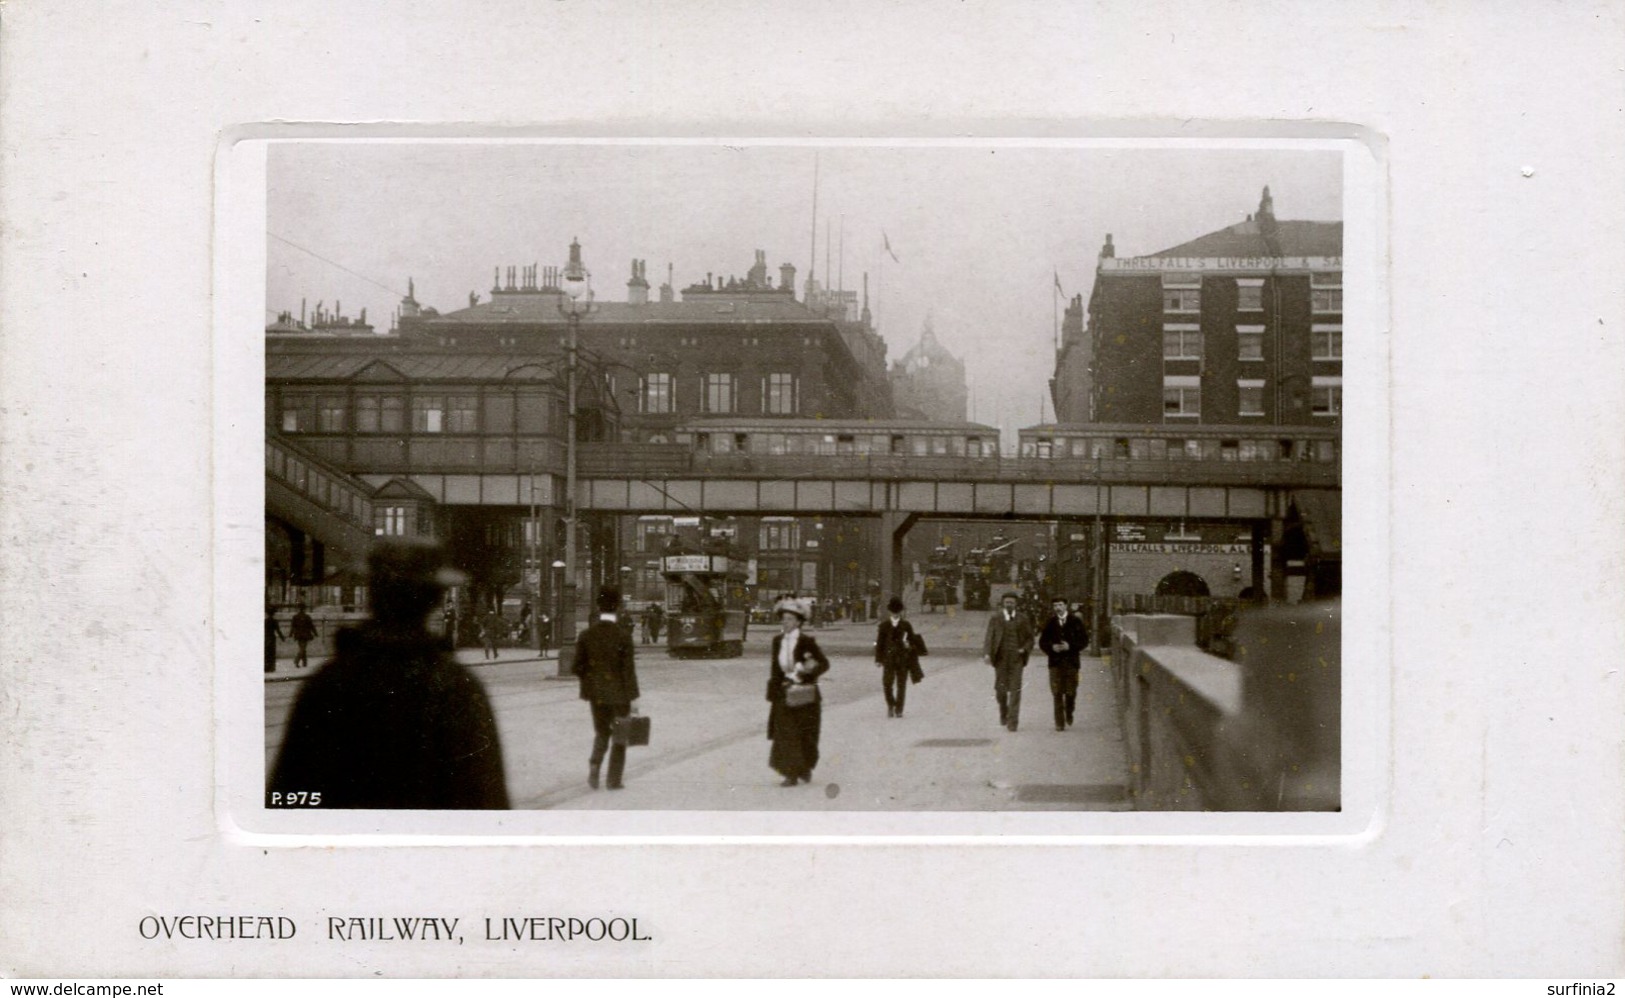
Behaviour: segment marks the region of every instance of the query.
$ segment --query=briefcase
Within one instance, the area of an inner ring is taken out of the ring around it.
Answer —
[[[650,716],[635,714],[616,718],[613,724],[612,737],[614,744],[625,746],[646,746],[650,743],[651,721]]]

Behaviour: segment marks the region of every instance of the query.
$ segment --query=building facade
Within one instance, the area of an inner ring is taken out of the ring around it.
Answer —
[[[1100,254],[1086,318],[1069,305],[1067,330],[1051,386],[1059,423],[1191,423],[1237,425],[1338,425],[1342,406],[1342,223],[1276,220],[1267,186],[1256,213],[1241,223],[1149,256],[1118,258],[1109,234]]]
[[[964,422],[967,418],[967,386],[964,363],[945,349],[936,338],[932,318],[928,315],[923,324],[920,340],[892,366],[890,377],[893,402],[898,418],[923,419],[945,422]]]
[[[488,298],[471,292],[466,307],[444,313],[417,302],[412,281],[388,334],[319,306],[309,319],[284,312],[266,329],[267,581],[282,590],[326,584],[356,558],[368,535],[407,533],[441,536],[471,580],[473,599],[498,599],[514,586],[537,594],[555,584],[552,566],[563,546],[563,508],[569,412],[566,385],[569,325],[562,267],[500,267]],[[697,417],[882,418],[891,415],[884,342],[870,326],[866,304],[854,318],[812,310],[794,297],[794,266],[784,264],[777,284],[768,279],[765,253],[760,251],[745,278],[707,277],[674,294],[670,277],[652,298],[644,261],[633,260],[625,301],[594,301],[578,318],[576,437],[581,444],[620,445],[673,442],[676,427]],[[670,527],[645,517],[582,517],[577,540],[579,590],[615,581],[646,591],[655,534]],[[795,576],[831,585],[835,572],[815,543],[821,526],[796,524]],[[375,521],[317,534],[335,511],[323,506],[365,496]],[[763,532],[756,523],[741,525],[740,546],[751,554]],[[343,541],[344,559],[324,550]],[[571,263],[580,264],[580,246],[571,244]]]
[[[1154,254],[1120,259],[1108,233],[1098,256],[1094,285],[1086,306],[1080,296],[1068,304],[1051,390],[1059,424],[1183,425],[1233,428],[1245,440],[1251,427],[1320,426],[1340,432],[1343,403],[1342,222],[1277,220],[1270,190],[1265,186],[1256,211],[1237,224]],[[1108,583],[1112,591],[1151,594],[1163,580],[1181,572],[1199,578],[1212,595],[1235,596],[1243,589],[1239,540],[1209,536],[1213,529],[1181,526],[1165,539],[1112,540]],[[1335,490],[1309,490],[1292,495],[1286,529],[1272,536],[1293,592],[1326,595],[1340,590],[1340,508]],[[1278,442],[1260,438],[1251,445],[1275,447]],[[1255,457],[1237,450],[1238,461]]]

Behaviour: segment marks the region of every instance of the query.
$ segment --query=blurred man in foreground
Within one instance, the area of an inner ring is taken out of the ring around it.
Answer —
[[[372,618],[336,634],[334,657],[304,684],[288,721],[285,737],[267,785],[270,806],[292,801],[328,809],[496,809],[509,807],[500,743],[490,703],[481,683],[453,659],[451,642],[428,632],[427,617],[440,603],[446,589],[467,579],[450,567],[440,546],[418,539],[393,539],[376,544],[368,559]]]

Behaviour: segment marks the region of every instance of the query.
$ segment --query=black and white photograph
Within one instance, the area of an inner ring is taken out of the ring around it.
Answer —
[[[1625,360],[1624,5],[1618,0],[1482,5],[1390,0],[1098,4],[963,0],[424,2],[33,0],[0,6],[0,973],[16,993],[180,996],[256,992],[647,990],[650,977],[793,991],[796,979],[991,981],[1101,993],[1401,989],[1568,996],[1609,994],[1625,971]]]
[[[1368,267],[1344,275],[1345,143],[912,143],[317,141],[266,142],[264,701],[266,809],[1103,812],[1339,812],[1342,808],[1342,541],[1345,294]],[[1351,322],[1348,348],[1378,356],[1376,338]]]

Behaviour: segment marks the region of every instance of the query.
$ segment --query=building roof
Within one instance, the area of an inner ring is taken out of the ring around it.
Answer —
[[[266,380],[274,381],[328,380],[337,381],[356,379],[366,373],[362,380],[393,381],[473,380],[486,381],[500,380],[512,373],[524,375],[515,381],[555,380],[556,374],[537,367],[538,359],[534,354],[488,354],[433,352],[403,352],[386,354],[268,353],[266,357]]]
[[[720,295],[706,300],[634,303],[610,301],[595,301],[590,312],[583,316],[582,322],[589,325],[763,323],[801,323],[831,325],[835,320],[810,312],[803,303],[790,299],[771,301],[732,299]],[[558,307],[563,296],[557,293],[500,293],[473,306],[436,316],[422,316],[419,321],[436,324],[564,324],[567,320]]]
[[[407,478],[395,477],[377,488],[373,494],[374,499],[407,499],[434,502],[436,498],[421,486]]]
[[[1259,220],[1250,219],[1174,247],[1148,255],[1154,257],[1336,257],[1342,255],[1343,222],[1281,221],[1276,223],[1276,246],[1270,246]]]

